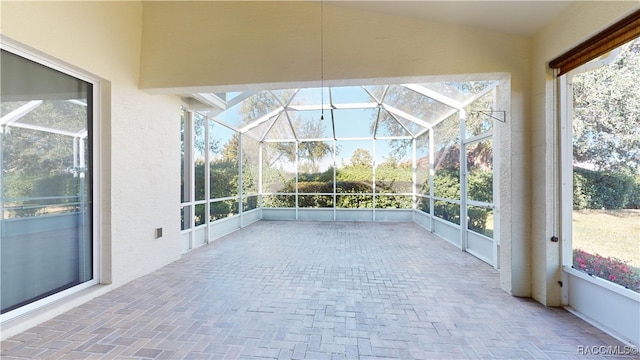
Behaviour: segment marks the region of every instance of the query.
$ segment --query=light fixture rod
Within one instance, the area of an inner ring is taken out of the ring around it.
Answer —
[[[324,120],[324,4],[323,0],[321,0],[320,3],[320,54],[321,76],[321,116],[320,120]]]

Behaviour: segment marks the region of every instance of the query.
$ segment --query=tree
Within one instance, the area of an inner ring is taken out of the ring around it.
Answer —
[[[298,153],[299,159],[305,162],[309,172],[319,172],[318,162],[331,154],[333,150],[331,145],[322,141],[306,141],[298,143]],[[300,138],[320,138],[323,132],[322,123],[318,122],[303,122],[299,119],[294,119],[294,126],[298,132],[297,136]]]
[[[239,157],[239,133],[236,132],[227,143],[224,144],[221,151],[222,160],[229,162],[232,161],[236,161]]]
[[[269,91],[261,91],[242,101],[240,109],[240,113],[242,117],[242,125],[246,125],[258,119],[279,107],[285,105],[279,103],[278,99]]]
[[[40,130],[25,129],[8,125],[3,127],[2,138],[2,191],[5,199],[30,198],[61,196],[71,197],[87,191],[87,187],[81,188],[81,178],[77,176],[79,169],[74,167],[74,156],[73,137]],[[81,131],[87,128],[87,107],[61,100],[47,100],[17,121],[23,123],[34,124],[54,130]],[[5,115],[24,103],[3,102],[0,114]],[[77,164],[79,168],[87,168],[89,158],[89,146],[86,146],[84,156],[86,164]],[[27,200],[23,205],[31,202],[41,205],[46,204],[49,200]],[[50,200],[54,202],[75,201],[70,198],[66,200]],[[24,216],[34,214],[23,212]]]
[[[417,92],[403,86],[393,85],[386,92],[383,102],[436,126],[435,122],[449,111],[454,111],[454,108],[448,108],[443,104]],[[470,99],[489,85],[487,81],[470,81],[468,82],[446,82],[442,84],[441,92],[450,97],[463,96]],[[472,132],[477,134],[485,131],[491,122],[481,116],[468,116],[466,126]],[[468,114],[475,110],[487,110],[493,108],[493,94],[489,93],[473,102],[465,108]],[[389,115],[385,120],[378,122],[378,127],[384,127],[389,134],[402,134],[406,132],[404,127]],[[392,155],[402,158],[409,148],[407,143],[397,140],[391,140]],[[417,137],[417,147],[426,146],[429,137]],[[448,129],[454,132],[459,132],[458,122],[453,122]],[[459,118],[457,110],[451,117]],[[372,124],[371,132],[376,130]],[[415,125],[419,129],[424,130],[421,126]]]
[[[288,104],[282,102],[291,98],[294,94],[294,90],[286,90],[278,93],[277,97],[272,91],[262,91],[254,95],[243,101],[240,109],[240,113],[242,117],[242,126],[247,125],[276,109],[283,107]],[[322,142],[298,142],[298,158],[309,161],[312,169],[317,169],[317,162],[332,153],[332,148],[329,144]],[[268,167],[272,167],[280,161],[285,160],[290,162],[294,162],[296,158],[295,145],[293,142],[279,142],[271,144],[271,150],[263,153],[263,162]],[[305,121],[298,117],[294,117],[291,121],[291,125],[295,132],[298,139],[303,138],[321,138],[323,131],[322,124]],[[230,151],[237,147],[237,137],[231,140],[236,143],[224,147]]]
[[[574,108],[573,131],[573,156],[576,163],[588,164],[597,170],[612,170],[617,171],[628,170],[636,174],[640,163],[640,94],[637,87],[640,82],[640,38],[622,47],[618,55],[612,63],[574,76],[572,84]]]
[[[357,166],[368,167],[372,166],[373,160],[373,159],[369,151],[365,149],[360,148],[356,148],[353,154],[350,159],[350,162],[352,166]]]

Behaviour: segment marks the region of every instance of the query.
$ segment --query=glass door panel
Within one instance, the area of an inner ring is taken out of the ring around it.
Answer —
[[[1,66],[2,89],[0,109],[0,123],[2,127],[0,142],[2,165],[1,177],[2,231],[0,243],[1,263],[1,306],[4,313],[93,279],[92,202],[92,136],[92,84],[39,64],[2,49]]]

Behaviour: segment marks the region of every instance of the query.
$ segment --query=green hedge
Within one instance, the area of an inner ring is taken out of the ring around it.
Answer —
[[[298,206],[304,208],[373,208],[373,196],[363,194],[372,193],[372,168],[365,166],[350,166],[337,171],[335,184],[337,195],[336,204],[332,203],[334,197],[320,194],[333,194],[334,189],[333,178],[334,169],[330,168],[323,172],[311,174],[305,173],[299,174],[298,189],[299,194],[314,194],[312,195],[299,195]],[[376,208],[412,209],[412,197],[394,194],[398,192],[412,193],[412,183],[410,179],[411,169],[389,169],[379,168],[380,178],[385,180],[376,182]],[[212,174],[211,186],[215,198],[237,193],[237,164],[233,162],[221,162],[210,165]],[[434,192],[436,196],[454,200],[460,200],[459,169],[439,169],[434,179]],[[469,188],[470,198],[479,201],[492,202],[493,172],[477,172],[469,173]],[[262,175],[270,180],[265,182],[273,186],[267,186],[264,192],[295,193],[295,178],[279,169],[267,169]],[[435,215],[456,224],[460,223],[460,205],[438,201],[435,205]],[[488,214],[485,208],[473,208],[468,211],[470,229],[487,235],[486,225]],[[295,196],[285,195],[273,195],[262,198],[264,207],[274,207],[295,208]],[[215,216],[222,216],[234,210],[221,203],[214,213]],[[427,199],[420,199],[419,208],[424,211],[429,212]],[[203,170],[196,168],[196,173]],[[428,190],[428,181],[425,185]]]
[[[640,208],[640,174],[634,177],[627,174],[608,171],[594,171],[581,168],[574,168],[573,175],[573,207],[575,210],[590,209],[636,209]]]
[[[336,181],[337,197],[336,207],[343,208],[372,208],[373,204],[373,197],[363,193],[372,193],[372,188],[370,183],[362,181]],[[333,182],[323,182],[313,181],[311,182],[299,182],[298,187],[299,194],[315,194],[310,196],[304,195],[300,195],[298,200],[300,207],[311,208],[322,208],[333,207],[333,197],[318,194],[333,194]],[[389,194],[391,195],[379,195],[377,206],[385,208],[411,208],[411,197]],[[265,196],[265,206],[272,207],[281,207],[290,208],[295,207],[295,197],[282,195]],[[282,191],[285,193],[295,193],[295,184],[287,184]]]

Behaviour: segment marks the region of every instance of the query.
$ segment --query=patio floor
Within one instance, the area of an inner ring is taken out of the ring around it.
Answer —
[[[34,328],[2,342],[2,358],[129,359],[149,358],[166,359],[276,358],[287,359],[354,359],[383,358],[486,359],[490,358],[583,359],[578,347],[625,345],[564,310],[544,307],[532,300],[513,297],[500,290],[497,270],[412,223],[328,222],[287,222],[261,221],[183,256],[180,260],[112,291]]]

